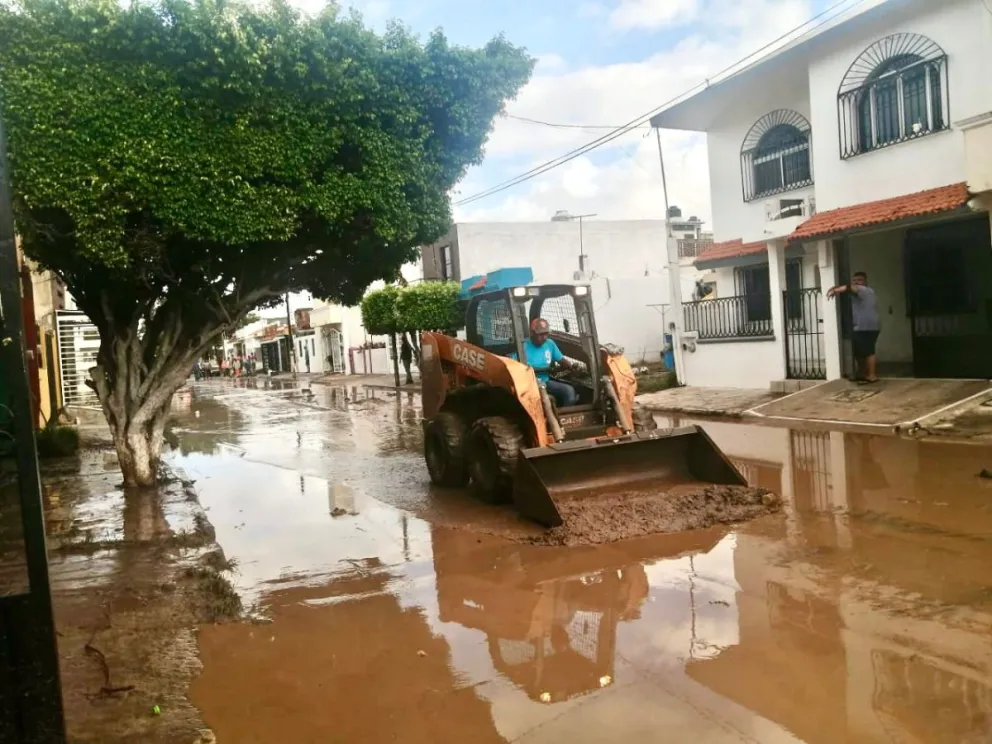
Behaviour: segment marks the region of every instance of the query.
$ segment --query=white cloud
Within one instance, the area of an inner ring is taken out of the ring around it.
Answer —
[[[539,54],[535,56],[536,60],[536,72],[542,74],[546,72],[561,71],[567,67],[567,63],[563,57],[554,53],[549,53],[545,54]]]
[[[668,26],[687,23],[696,19],[700,10],[701,0],[620,0],[619,4],[610,14],[610,22],[613,27],[622,29],[639,28],[656,29]]]
[[[621,147],[615,149],[616,160],[596,164],[591,156],[582,156],[516,189],[456,209],[455,217],[457,221],[548,220],[556,210],[564,209],[575,214],[596,214],[598,219],[660,219],[664,214],[664,202],[656,140],[653,135],[645,138],[641,132],[634,132],[619,139]],[[706,220],[709,214],[709,185],[704,136],[665,132],[662,136],[671,203],[679,205],[686,214],[697,214]],[[458,190],[465,196],[484,188],[480,182],[466,184]]]
[[[352,8],[360,12],[366,25],[375,28],[381,27],[395,15],[393,9],[389,0],[350,0],[346,3],[346,7]]]
[[[582,2],[578,7],[577,12],[579,18],[597,18],[606,15],[607,9],[602,3],[596,2],[590,2]]]
[[[720,13],[723,19],[687,35],[674,46],[640,61],[556,71],[540,68],[518,98],[507,107],[510,115],[554,123],[620,126],[680,94],[796,27],[811,16],[810,0],[702,0],[705,17]],[[497,195],[455,209],[457,220],[545,220],[559,208],[578,213],[594,212],[604,219],[659,219],[665,213],[654,133],[644,128],[632,132],[586,156]],[[481,169],[474,169],[453,195],[454,201],[470,196],[609,133],[604,129],[551,128],[509,118],[499,119],[487,147],[487,161]],[[705,136],[665,131],[662,136],[671,203],[706,220],[711,220]]]

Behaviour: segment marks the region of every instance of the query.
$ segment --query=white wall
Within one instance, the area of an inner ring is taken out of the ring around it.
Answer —
[[[808,78],[791,68],[771,68],[758,85],[752,86],[748,93],[719,119],[720,124],[709,131],[707,136],[714,239],[719,242],[741,238],[748,243],[768,238],[764,231],[766,218],[764,202],[780,198],[801,198],[812,193],[812,188],[808,187],[749,202],[744,202],[741,166],[741,151],[744,140],[751,128],[765,115],[780,109],[793,110],[810,119]],[[813,138],[815,142],[816,132],[814,127]]]
[[[661,308],[649,307],[667,293],[667,280],[661,277],[638,278],[610,280],[604,279],[593,280],[591,286],[598,332],[601,343],[612,343],[624,348],[627,360],[633,364],[661,361],[664,344],[664,325]]]
[[[686,372],[686,386],[767,389],[772,381],[782,379],[782,374],[775,375],[775,371],[779,369],[782,356],[782,343],[778,340],[768,341],[744,341],[697,343],[695,352],[686,352],[684,356]]]
[[[992,110],[992,82],[988,79],[992,65],[992,16],[979,0],[943,0],[943,2],[912,3],[909,10],[897,7],[877,21],[854,23],[843,36],[816,56],[809,66],[809,88],[813,93],[811,107],[817,207],[820,211],[917,192],[966,180],[963,133],[957,130],[938,133],[843,160],[839,157],[838,105],[837,92],[845,73],[858,56],[874,42],[893,33],[906,32],[924,35],[942,47],[948,56],[950,122],[954,122]]]
[[[506,267],[527,266],[532,268],[536,283],[571,282],[579,266],[579,222],[549,222],[461,223],[457,225],[460,274],[463,279]],[[667,264],[666,247],[666,223],[660,220],[601,221],[594,219],[583,220],[582,227],[586,274],[614,279],[662,275]]]
[[[362,351],[357,349],[353,352],[354,374],[392,374],[394,371],[389,349],[387,348],[376,348],[370,350]]]
[[[668,303],[666,240],[667,226],[663,220],[619,221],[598,221],[590,218],[582,224],[586,274],[590,278],[600,340],[622,346],[630,363],[660,362],[664,342],[664,324],[660,306]],[[461,223],[457,225],[459,274],[464,279],[506,267],[531,267],[535,283],[572,283],[579,268],[579,222],[549,222],[494,223]],[[701,273],[688,266],[680,271],[684,295],[691,296],[695,278]]]

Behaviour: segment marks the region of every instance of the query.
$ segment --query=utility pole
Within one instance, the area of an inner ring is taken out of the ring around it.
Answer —
[[[289,292],[285,292],[285,297],[287,325],[288,349],[288,357],[289,371],[293,372],[295,378],[295,367],[293,363],[294,353],[294,341],[292,329],[292,320],[289,300],[290,296]]]
[[[673,344],[673,353],[676,366],[676,378],[680,384],[685,384],[685,375],[684,358],[681,346],[681,337],[683,328],[680,271],[677,245],[673,237],[669,212],[669,203],[666,174],[659,127],[655,129],[663,192],[665,222],[666,226],[666,251],[669,278],[670,306],[672,315],[669,328],[665,328],[664,332],[671,333]]]

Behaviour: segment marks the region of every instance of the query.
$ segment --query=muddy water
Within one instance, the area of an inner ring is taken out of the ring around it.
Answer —
[[[523,529],[513,516],[430,490],[421,460],[417,398],[344,389],[244,388],[210,382],[198,386],[176,433],[182,445],[174,457],[193,479],[226,553],[239,561],[238,587],[272,622],[206,627],[199,635],[203,669],[191,692],[221,744],[264,742],[571,742],[693,740],[719,742],[989,742],[992,730],[992,484],[975,476],[992,462],[992,450],[918,441],[704,422],[704,427],[753,485],[782,494],[784,511],[743,525],[584,548],[548,548],[506,541],[498,533]]]

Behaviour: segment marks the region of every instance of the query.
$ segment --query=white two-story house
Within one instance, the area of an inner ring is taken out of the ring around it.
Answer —
[[[697,301],[685,296],[679,333],[684,383],[703,386],[764,387],[786,380],[836,379],[852,372],[850,307],[847,300],[828,301],[825,290],[863,270],[877,295],[882,326],[877,349],[880,375],[941,378],[992,378],[992,244],[989,209],[992,204],[992,3],[983,0],[888,0],[856,15],[840,18],[656,115],[651,123],[658,128],[706,132],[715,243],[695,259],[696,269],[712,269],[716,278],[716,297]]]

